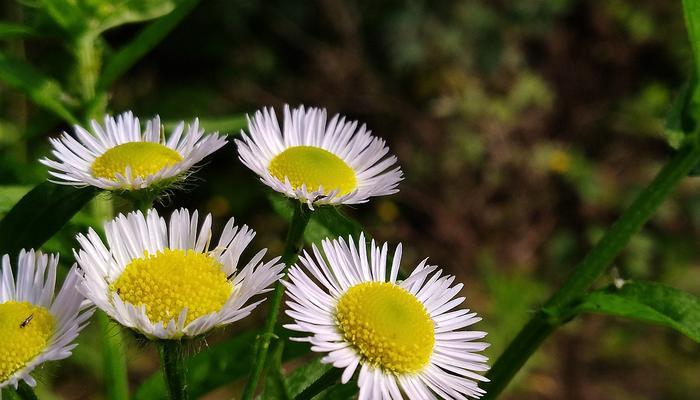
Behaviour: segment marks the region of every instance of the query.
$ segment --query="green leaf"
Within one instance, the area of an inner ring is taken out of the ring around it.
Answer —
[[[575,308],[575,312],[589,312],[606,314],[635,319],[649,323],[668,327],[676,330],[700,343],[700,299],[689,293],[654,282],[628,281],[619,289],[614,286],[592,292],[586,295],[581,302]]]
[[[48,181],[37,186],[27,193],[5,216],[0,222],[0,254],[17,254],[21,248],[38,248],[62,227],[89,201],[98,193],[97,189],[91,187],[87,188],[77,188],[53,184]]]
[[[43,7],[51,19],[73,37],[77,37],[87,34],[94,37],[107,30],[124,24],[140,22],[157,18],[171,12],[181,0],[123,0],[119,1],[105,0],[42,0]]]
[[[678,149],[686,142],[688,137],[697,130],[697,119],[698,110],[690,105],[698,103],[697,77],[694,74],[693,77],[683,85],[675,98],[667,115],[665,132],[666,138],[672,148]]]
[[[9,58],[0,52],[0,80],[4,82],[9,86],[14,88],[22,92],[26,95],[36,104],[54,113],[67,122],[73,124],[77,124],[78,120],[66,106],[73,102],[69,95],[63,90],[58,82],[47,76],[30,65],[20,60]]]
[[[243,378],[249,373],[253,358],[253,351],[257,333],[249,331],[236,334],[230,339],[209,347],[187,360],[188,376],[188,384],[191,398],[198,398],[214,389],[234,382],[239,379]],[[150,376],[134,393],[133,400],[167,400],[167,395],[161,371]],[[308,343],[291,342],[287,340],[282,361],[295,358],[309,351]]]
[[[333,206],[320,206],[312,215],[311,221],[316,223],[331,235],[324,235],[324,237],[328,236],[333,237],[346,237],[350,235],[357,239],[363,230],[362,226],[356,221],[342,212],[339,207]],[[310,233],[318,235],[321,232],[312,232]]]
[[[682,87],[676,96],[667,115],[665,131],[664,131],[667,141],[671,147],[677,150],[686,144],[693,145],[700,140],[700,92],[698,84],[698,78],[694,72],[692,76]],[[700,164],[688,173],[693,176],[700,174]]]
[[[316,396],[313,400],[347,400],[356,399],[359,391],[358,385],[356,380],[351,380],[345,384],[338,384],[333,386]]]
[[[342,213],[338,207],[334,206],[317,206],[304,233],[304,238],[307,243],[317,243],[326,238],[346,237],[350,235],[357,239],[363,230],[358,222]],[[288,199],[276,192],[271,192],[268,197],[274,211],[276,212],[287,221],[291,220],[294,204],[298,200]]]
[[[322,364],[318,358],[296,369],[287,379],[287,384],[295,399],[305,399],[312,398],[317,400],[324,399],[332,400],[351,399],[355,398],[359,390],[356,381],[351,379],[347,384],[343,384],[339,383],[343,371],[328,364]]]
[[[82,22],[86,22],[80,7],[76,1],[66,0],[42,0],[43,8],[48,16],[59,26],[66,30],[71,31],[80,27]],[[83,29],[87,28],[87,23],[83,23]]]
[[[199,2],[199,0],[185,0],[180,2],[173,11],[151,23],[140,32],[131,42],[120,49],[107,60],[102,76],[99,83],[99,87],[103,89],[107,88],[130,68],[142,57],[163,39]]]
[[[180,1],[174,0],[124,0],[116,2],[112,0],[88,0],[84,3],[94,3],[94,7],[89,10],[92,17],[96,22],[99,31],[102,32],[120,25],[145,21],[157,18],[172,12]]]
[[[37,35],[37,32],[33,28],[24,25],[4,22],[0,22],[0,39],[8,39],[23,38]]]
[[[682,0],[685,21],[689,39],[694,57],[694,62],[696,73],[700,72],[700,3],[696,0]]]
[[[698,90],[698,82],[700,70],[700,2],[693,0],[683,0],[683,8],[687,31],[692,50],[693,60],[692,74],[689,80],[682,87],[671,106],[667,117],[665,135],[671,147],[678,149],[688,142],[696,143],[699,139],[698,132],[700,125],[700,90]],[[696,168],[689,174],[694,175],[700,172],[700,168]]]
[[[29,192],[32,188],[31,186],[9,185],[7,186],[0,186],[0,214],[4,214],[8,212],[21,198]]]
[[[297,396],[305,389],[317,380],[333,367],[328,364],[323,364],[320,362],[320,358],[316,358],[293,371],[286,379],[287,385],[292,396]]]
[[[3,399],[18,400],[22,400],[19,396],[15,390],[8,387],[5,388],[1,389],[0,390],[0,395]]]

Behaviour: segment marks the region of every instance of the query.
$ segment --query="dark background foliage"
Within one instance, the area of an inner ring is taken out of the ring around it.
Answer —
[[[241,116],[262,106],[315,105],[359,119],[387,140],[407,176],[399,194],[347,209],[378,240],[404,243],[404,268],[410,269],[426,256],[464,281],[468,306],[485,317],[478,327],[489,331],[489,356],[495,358],[535,309],[558,284],[673,151],[663,137],[663,120],[672,99],[688,72],[691,58],[679,2],[643,0],[577,1],[572,0],[470,1],[240,1],[210,0],[202,2],[169,36],[117,82],[110,92],[109,110],[114,113],[130,109],[145,119],[157,113],[167,121],[195,118],[219,121],[226,133],[236,135]],[[561,329],[525,367],[504,399],[691,399],[700,389],[700,347],[674,331],[598,316],[584,316]],[[616,261],[614,273],[600,282],[603,286],[615,277],[657,280],[700,295],[698,236],[700,225],[700,185],[695,177],[686,181]],[[230,215],[259,231],[255,243],[279,255],[287,224],[272,212],[266,188],[238,160],[232,144],[210,158],[197,174],[197,180],[163,201],[162,209],[184,206],[215,214],[219,228]],[[66,129],[13,91],[0,86],[0,180],[9,199],[46,177],[46,171],[34,160],[49,153],[46,138]],[[47,370],[42,381],[67,398],[98,398],[100,377],[95,345],[87,334],[68,368]],[[69,72],[63,48],[51,38],[1,44],[8,51],[58,74]],[[45,248],[64,251],[64,264],[70,265],[71,236],[94,221],[80,214]],[[150,349],[134,347],[129,357],[134,382],[140,381],[157,367]],[[140,27],[129,24],[106,33],[106,52],[131,39]],[[227,337],[265,318],[261,309],[253,317],[218,336]],[[1,10],[10,21],[27,18],[18,5],[7,3]],[[210,398],[226,398],[241,388],[235,383],[211,393]],[[3,213],[9,200],[0,198]]]

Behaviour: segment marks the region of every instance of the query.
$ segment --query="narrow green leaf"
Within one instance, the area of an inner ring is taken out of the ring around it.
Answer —
[[[99,192],[94,188],[77,188],[53,184],[48,181],[37,186],[27,193],[5,216],[0,222],[0,254],[17,254],[21,248],[38,248],[64,225],[89,201]]]
[[[589,312],[606,314],[635,319],[649,323],[668,327],[676,330],[700,343],[700,299],[689,293],[654,282],[648,282],[628,281],[619,289],[614,286],[588,293],[575,308],[575,312]]]
[[[333,387],[339,385],[342,376],[343,370],[339,368],[329,367],[324,373],[305,388],[295,397],[295,400],[309,400],[323,397],[323,394],[328,392]],[[333,399],[337,399],[340,397],[330,397]]]
[[[96,26],[97,32],[102,32],[121,25],[140,22],[158,18],[172,12],[182,0],[122,0],[117,2],[110,0],[101,0],[97,6],[86,10]]]
[[[317,209],[312,216],[311,220],[316,222],[330,232],[332,236],[341,237],[346,237],[351,235],[355,238],[358,238],[363,229],[361,225],[357,221],[346,215],[337,207],[333,206],[322,206]]]
[[[84,13],[76,2],[68,0],[43,0],[41,1],[43,9],[50,18],[60,27],[67,31],[74,33],[79,30],[85,30],[88,26],[88,22]]]
[[[181,0],[123,0],[119,1],[105,0],[76,1],[68,0],[42,0],[43,8],[52,20],[72,37],[76,37],[87,34],[94,37],[107,30],[124,24],[140,22],[160,17],[171,12]]]
[[[0,186],[0,214],[4,214],[10,210],[18,201],[33,188],[30,186],[10,185],[12,186]]]
[[[169,32],[199,3],[199,0],[182,0],[173,11],[151,23],[140,32],[131,42],[120,49],[107,60],[98,86],[103,90],[107,89],[110,85],[130,68],[142,57],[166,37]]]
[[[24,25],[4,22],[0,22],[0,39],[8,39],[23,38],[33,36],[37,34],[33,28]]]
[[[333,367],[328,364],[322,364],[319,357],[294,370],[286,379],[287,385],[292,396],[297,396],[305,389],[317,380]]]
[[[342,213],[336,206],[317,206],[304,233],[304,238],[307,243],[317,243],[326,238],[346,237],[350,235],[357,239],[363,230],[361,225],[356,221]],[[292,216],[294,204],[297,200],[288,199],[275,192],[271,192],[268,197],[274,211],[286,220],[290,220]]]
[[[9,58],[0,52],[0,80],[4,82],[9,86],[22,92],[30,98],[34,103],[51,111],[67,122],[73,124],[77,124],[78,120],[66,106],[72,101],[69,95],[65,93],[58,82],[47,76],[30,65],[20,60]]]
[[[691,77],[681,88],[673,102],[667,116],[665,135],[671,147],[678,150],[687,142],[697,142],[700,125],[700,90],[698,90],[698,83],[700,68],[700,3],[696,0],[683,0],[684,13],[688,35],[694,58]],[[700,171],[692,171],[691,175],[696,174]]]
[[[700,3],[696,0],[682,0],[685,21],[689,39],[694,57],[694,62],[696,73],[700,72]]]
[[[338,384],[333,386],[316,396],[313,400],[347,400],[356,399],[359,391],[358,384],[356,380],[351,380],[345,384]]]
[[[694,74],[693,77],[682,86],[675,98],[667,115],[665,133],[666,138],[670,146],[675,149],[679,149],[697,129],[698,114],[699,110],[690,105],[697,104],[698,92],[697,78]]]
[[[18,400],[22,400],[14,389],[7,387],[6,388],[0,389],[0,395],[3,399]]]

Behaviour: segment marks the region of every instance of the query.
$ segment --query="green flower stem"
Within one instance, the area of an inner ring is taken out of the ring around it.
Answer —
[[[126,192],[126,198],[131,204],[133,211],[140,210],[146,217],[148,210],[152,208],[158,193],[157,191],[152,191],[148,189],[143,189],[138,191],[130,192]]]
[[[32,387],[30,387],[25,381],[21,381],[18,386],[16,390],[17,397],[22,400],[39,400],[35,393]]]
[[[96,316],[97,322],[100,329],[100,334],[103,363],[104,383],[108,400],[128,400],[129,396],[129,388],[127,376],[127,370],[121,326],[111,321],[109,317],[101,311],[97,311]]]
[[[246,385],[242,396],[242,400],[251,400],[255,393],[259,381],[262,374],[274,329],[276,324],[284,292],[284,287],[279,280],[275,286],[273,294],[271,297],[268,314],[263,332],[260,334],[256,343],[254,363],[249,379]],[[291,222],[286,241],[281,261],[285,264],[284,274],[291,265],[295,262],[303,245],[303,234],[311,216],[311,211],[306,204],[298,202],[295,206],[295,210]]]
[[[169,396],[170,400],[187,400],[188,396],[186,376],[186,368],[183,342],[179,340],[162,340],[158,342],[158,346],[164,378]]]
[[[101,65],[101,55],[97,45],[97,37],[91,34],[81,34],[75,38],[72,44],[73,55],[76,61],[76,69],[75,73],[76,83],[84,107],[95,98],[97,81],[100,73]]]
[[[681,181],[700,161],[700,145],[682,147],[658,174],[652,182],[637,198],[633,203],[611,227],[587,255],[575,268],[573,272],[563,285],[530,320],[497,360],[487,375],[491,382],[484,386],[487,392],[483,399],[495,399],[545,339],[559,326],[571,318],[571,306],[574,301],[586,292],[624,248],[633,235],[640,230],[666,198],[678,185]]]
[[[328,388],[338,383],[343,373],[343,369],[334,367],[332,367],[327,371],[318,379],[296,396],[294,400],[310,400]]]
[[[171,13],[158,18],[149,24],[144,28],[127,44],[116,51],[106,62],[97,87],[102,90],[107,90],[111,84],[121,76],[154,47],[160,42],[199,4],[200,0],[183,0],[178,2],[177,6]]]

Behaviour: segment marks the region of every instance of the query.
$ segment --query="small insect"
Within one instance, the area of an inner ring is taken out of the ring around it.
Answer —
[[[626,281],[625,279],[621,277],[620,273],[617,267],[613,267],[611,271],[611,273],[613,280],[613,284],[617,290],[621,289],[625,285]]]
[[[118,295],[120,295],[121,289],[119,288],[117,288],[116,293]]]
[[[19,328],[24,328],[30,323],[33,318],[33,314],[30,314],[19,326]]]

